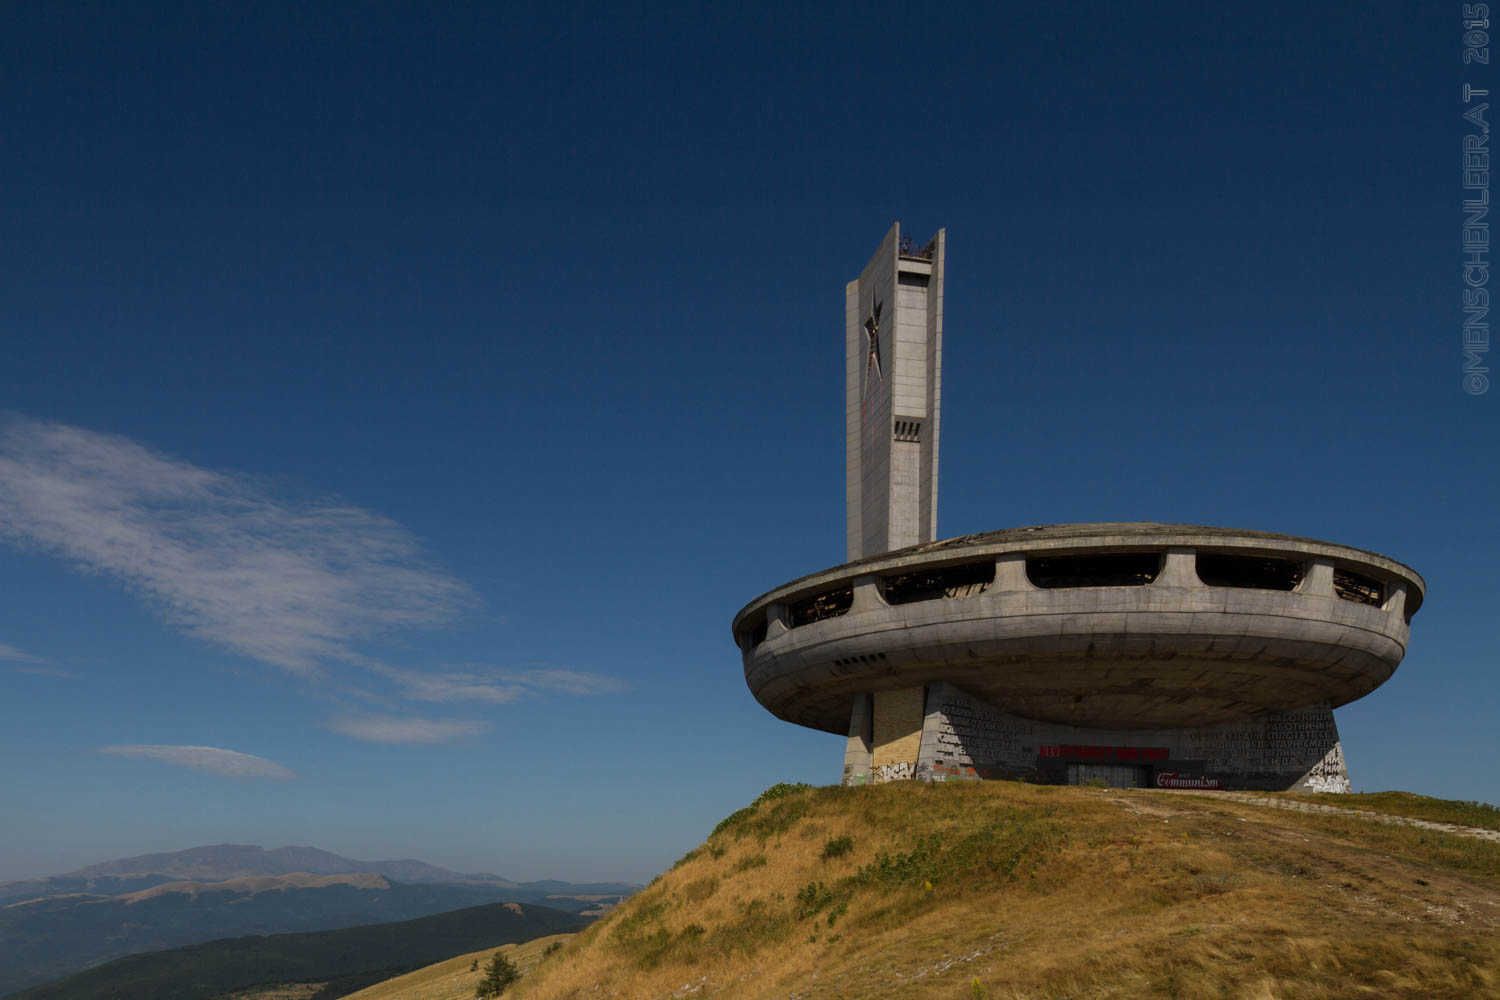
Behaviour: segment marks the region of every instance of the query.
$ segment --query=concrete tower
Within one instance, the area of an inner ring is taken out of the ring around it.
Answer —
[[[940,229],[921,249],[900,235],[900,224],[895,222],[857,280],[846,285],[846,413],[847,559],[854,560],[936,540],[939,405],[940,401],[945,231]]]

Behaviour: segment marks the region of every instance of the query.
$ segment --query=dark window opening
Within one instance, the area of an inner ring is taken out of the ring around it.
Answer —
[[[881,592],[888,604],[899,605],[937,599],[951,599],[973,596],[984,592],[994,580],[995,565],[992,559],[981,563],[952,566],[912,573],[883,577],[880,581]]]
[[[1027,557],[1026,572],[1031,584],[1044,589],[1095,587],[1138,586],[1150,584],[1159,573],[1160,557],[1156,552],[1042,557]]]
[[[1302,563],[1292,560],[1236,555],[1207,554],[1199,552],[1196,558],[1197,575],[1204,584],[1211,587],[1227,587],[1285,591],[1293,591],[1304,577]]]
[[[894,440],[915,442],[920,440],[921,422],[909,420],[897,420],[894,424]]]
[[[1355,602],[1378,607],[1384,604],[1385,587],[1381,581],[1344,569],[1334,567],[1334,588],[1338,597]]]
[[[788,606],[792,627],[798,627],[845,614],[851,609],[853,600],[853,590],[851,585],[822,593]]]
[[[768,619],[761,617],[758,622],[747,630],[743,630],[740,634],[740,646],[748,653],[764,641],[768,632]]]
[[[929,285],[929,276],[924,274],[920,274],[904,271],[899,273],[898,280],[898,285],[925,288]]]

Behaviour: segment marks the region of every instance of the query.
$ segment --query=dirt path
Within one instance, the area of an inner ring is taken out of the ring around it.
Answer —
[[[1471,827],[1335,806],[1269,797],[1250,792],[1191,790],[1182,790],[1173,793],[1226,799],[1297,811],[1356,817],[1376,822],[1425,828],[1453,834],[1500,842],[1500,830]]]

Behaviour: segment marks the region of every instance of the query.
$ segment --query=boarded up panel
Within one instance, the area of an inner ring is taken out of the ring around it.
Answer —
[[[893,691],[878,691],[874,693],[872,780],[895,780],[914,776],[920,745],[924,718],[925,692],[921,686]]]

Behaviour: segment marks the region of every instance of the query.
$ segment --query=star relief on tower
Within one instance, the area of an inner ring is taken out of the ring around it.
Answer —
[[[867,339],[867,362],[865,382],[866,390],[877,381],[883,378],[880,350],[880,321],[884,304],[872,296],[872,307],[870,315],[863,324]]]

